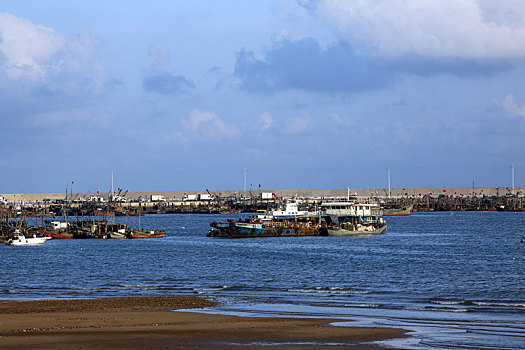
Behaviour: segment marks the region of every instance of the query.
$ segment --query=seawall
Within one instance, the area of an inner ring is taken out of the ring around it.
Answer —
[[[406,197],[422,197],[426,195],[433,197],[437,197],[441,195],[463,197],[474,196],[478,197],[487,196],[504,196],[512,193],[512,187],[504,186],[500,187],[461,187],[447,188],[443,187],[439,188],[390,188],[391,197],[397,198]],[[246,191],[246,197],[258,197],[260,192],[270,192],[279,197],[347,197],[348,189],[323,189],[289,190],[263,190],[259,191]],[[138,198],[150,199],[152,195],[162,195],[166,200],[175,199],[180,199],[186,194],[207,194],[206,190],[196,190],[194,191],[163,191],[141,192],[130,192],[126,194],[125,199],[140,199]],[[65,199],[65,193],[27,193],[9,194],[5,193],[0,195],[4,197],[9,201],[20,202]],[[350,189],[350,194],[356,194],[360,197],[380,197],[384,198],[388,197],[389,190],[384,188],[379,188],[375,189]],[[237,196],[241,196],[245,193],[242,189],[237,191],[211,191],[212,194],[222,197]],[[74,193],[72,198],[87,198],[93,195],[108,198],[108,193]],[[515,187],[513,193],[520,197],[525,196],[525,187]],[[71,194],[67,194],[70,198]]]

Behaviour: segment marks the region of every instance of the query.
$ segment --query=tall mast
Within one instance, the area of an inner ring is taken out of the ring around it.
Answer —
[[[246,199],[246,175],[247,171],[245,167],[244,169],[244,196]]]
[[[389,168],[385,169],[387,170],[388,176],[388,198],[392,197],[391,196],[391,186],[390,175],[391,169]]]

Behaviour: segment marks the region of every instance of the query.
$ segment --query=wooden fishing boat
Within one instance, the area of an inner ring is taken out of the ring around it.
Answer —
[[[165,236],[167,232],[166,230],[147,230],[141,229],[143,230],[131,230],[131,231],[127,233],[127,238],[131,239],[148,238],[161,238]]]
[[[383,211],[383,216],[409,216],[413,208],[413,205],[410,205],[410,206],[402,208],[384,208]]]
[[[321,222],[322,217],[315,215],[304,215],[295,217],[292,219],[279,219],[274,218],[271,221],[254,218],[241,221],[228,220],[227,222],[213,222],[209,225],[213,228],[207,234],[208,237],[243,238],[274,237],[289,237],[312,236],[319,236],[328,235],[326,229],[326,224]]]
[[[324,202],[321,206],[326,213],[328,224],[328,236],[362,236],[377,235],[386,232],[387,224],[381,216],[382,212],[378,203],[359,203],[356,198],[343,201]]]
[[[67,222],[57,221],[51,221],[47,223],[47,224],[44,228],[44,230],[45,234],[49,236],[53,239],[69,239],[73,238],[73,232],[71,232],[68,228],[68,224]]]

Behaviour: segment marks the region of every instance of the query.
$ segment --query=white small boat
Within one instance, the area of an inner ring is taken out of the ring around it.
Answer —
[[[17,230],[16,232],[15,230],[15,237],[11,238],[4,243],[7,245],[20,246],[33,245],[39,245],[52,238],[50,237],[37,237],[34,235],[33,237],[27,238]]]

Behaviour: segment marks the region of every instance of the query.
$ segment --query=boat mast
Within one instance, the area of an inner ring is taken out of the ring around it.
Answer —
[[[110,209],[112,212],[112,217],[111,215],[112,220],[112,224],[115,225],[115,205],[113,201],[114,201],[114,173],[112,169],[111,171],[111,200]]]
[[[391,182],[390,177],[391,169],[389,168],[386,169],[388,173],[388,198],[392,197],[391,196]]]
[[[139,232],[141,229],[141,217],[142,211],[141,202],[139,202],[139,214],[138,212],[139,216],[138,214],[139,218]]]
[[[112,169],[111,171],[111,200],[113,200],[114,192],[114,174]]]
[[[66,229],[68,225],[67,226],[68,220],[67,216],[68,202],[68,196],[67,185],[66,187],[65,200],[66,204],[65,202],[64,217],[64,218],[66,225]]]

